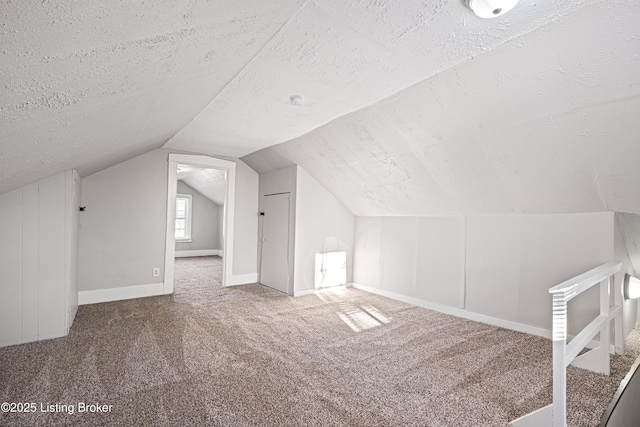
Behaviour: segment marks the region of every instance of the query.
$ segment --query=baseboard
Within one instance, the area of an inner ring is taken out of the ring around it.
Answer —
[[[15,345],[22,344],[24,343],[37,341],[37,336],[35,339],[29,340],[21,339],[23,338],[17,339],[13,339],[4,341],[0,341],[0,348]]]
[[[83,305],[122,300],[151,296],[162,295],[164,283],[154,283],[152,284],[138,285],[125,287],[104,289],[84,291],[78,291],[78,305]]]
[[[179,251],[175,251],[175,258],[186,257],[210,256],[218,256],[223,257],[223,249],[211,249],[209,250],[193,250]]]
[[[16,339],[9,340],[5,341],[0,341],[0,348],[9,346],[29,343],[34,342],[66,336],[69,333],[60,332],[56,332],[58,333],[54,333],[42,335],[33,335]]]
[[[258,279],[258,273],[251,273],[249,274],[228,276],[226,283],[226,286],[232,286],[257,283]]]
[[[354,288],[359,289],[410,304],[447,314],[507,329],[539,336],[551,339],[551,331],[544,329],[507,320],[481,314],[458,308],[443,305],[423,300],[384,290],[377,289],[355,283],[352,284]]]

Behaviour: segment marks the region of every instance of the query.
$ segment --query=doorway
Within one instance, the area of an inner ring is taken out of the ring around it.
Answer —
[[[264,196],[263,214],[262,253],[261,259],[260,280],[262,284],[273,288],[284,293],[288,293],[289,271],[289,237],[290,193],[279,193]]]
[[[222,286],[228,286],[232,281],[234,212],[235,206],[235,170],[236,166],[235,162],[199,155],[169,154],[167,197],[167,220],[165,254],[165,264],[163,294],[173,293],[174,281],[174,268],[176,235],[176,208],[178,165],[198,168],[215,169],[222,171],[225,176],[224,201],[223,206],[222,245],[224,249],[222,268]]]

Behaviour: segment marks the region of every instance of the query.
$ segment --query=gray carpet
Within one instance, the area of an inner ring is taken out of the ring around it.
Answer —
[[[504,426],[517,417],[551,402],[551,344],[548,340],[434,312],[353,289],[335,290],[293,299],[259,284],[225,288],[220,285],[221,261],[216,257],[177,259],[175,295],[82,306],[68,337],[0,349],[0,402],[37,403],[37,413],[1,413],[0,425],[100,425],[141,426],[188,425],[227,426]],[[595,426],[637,353],[636,349],[626,356],[613,359],[610,378],[575,368],[569,369],[569,426]],[[78,412],[78,403],[112,405],[109,413]],[[40,405],[70,404],[75,412],[41,412]]]

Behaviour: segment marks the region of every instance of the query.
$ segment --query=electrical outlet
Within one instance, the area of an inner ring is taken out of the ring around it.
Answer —
[[[158,277],[160,274],[160,269],[158,268],[153,268],[153,269],[152,273],[153,277]]]

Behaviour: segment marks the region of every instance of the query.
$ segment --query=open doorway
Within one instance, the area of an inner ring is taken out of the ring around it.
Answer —
[[[174,276],[174,293],[180,290],[185,291],[196,283],[205,283],[215,286],[221,286],[222,282],[223,234],[224,204],[226,189],[226,171],[218,169],[197,167],[178,163],[177,168],[177,189],[175,209],[175,253]]]
[[[198,193],[208,192],[210,198],[218,200],[220,207],[221,225],[218,229],[219,248],[205,249],[209,251],[217,250],[214,255],[222,255],[222,285],[226,287],[232,274],[233,252],[233,227],[235,192],[235,162],[198,155],[170,154],[168,171],[167,208],[167,228],[166,232],[164,294],[173,293],[175,272],[174,263],[176,255],[195,255],[199,253],[208,254],[199,251],[205,250],[191,245],[194,241],[193,228],[194,224],[189,222],[189,213],[193,214],[193,193],[189,194],[188,188],[199,187]],[[178,191],[179,187],[183,192]]]

